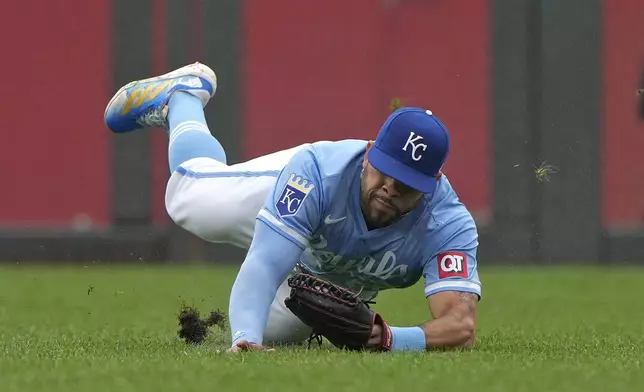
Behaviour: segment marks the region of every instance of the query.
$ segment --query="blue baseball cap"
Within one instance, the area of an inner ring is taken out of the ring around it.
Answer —
[[[447,129],[431,111],[424,109],[412,107],[406,107],[394,111],[387,119],[380,130],[374,144],[368,153],[368,160],[372,166],[380,172],[422,193],[433,193],[436,187],[438,175],[449,153],[450,141]]]

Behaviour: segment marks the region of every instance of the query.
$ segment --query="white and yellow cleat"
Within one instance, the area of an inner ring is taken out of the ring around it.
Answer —
[[[217,80],[215,72],[206,65],[199,63],[194,63],[160,76],[131,82],[121,88],[112,98],[105,109],[104,118],[105,123],[112,132],[119,133],[124,133],[147,127],[167,127],[167,104],[172,93],[178,91],[184,91],[200,99],[204,107],[217,90]]]

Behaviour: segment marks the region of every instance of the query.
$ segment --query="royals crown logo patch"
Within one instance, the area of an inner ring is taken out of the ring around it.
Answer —
[[[279,215],[283,217],[296,215],[304,201],[308,195],[314,188],[314,184],[309,180],[292,173],[289,178],[276,204],[276,208]]]

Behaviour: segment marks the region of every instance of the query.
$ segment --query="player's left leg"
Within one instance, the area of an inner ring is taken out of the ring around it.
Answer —
[[[226,164],[226,155],[222,146],[211,133],[207,125],[203,109],[217,90],[217,78],[213,70],[204,64],[194,63],[163,75],[132,82],[122,87],[109,102],[105,111],[105,123],[114,133],[124,133],[151,127],[161,127],[168,130],[170,140],[168,149],[170,169],[171,173],[182,163],[194,158],[210,158],[222,163]]]
[[[212,134],[207,126],[203,108],[215,93],[217,82],[215,73],[207,66],[196,63],[178,69],[167,74],[130,83],[121,88],[110,101],[105,112],[105,122],[114,133],[123,133],[151,127],[161,127],[167,129],[170,137],[168,152],[171,175],[166,188],[166,208],[170,216],[179,226],[208,241],[229,243],[247,249],[253,236],[256,217],[275,181],[276,176],[297,149],[289,149],[232,166],[227,165],[224,149]]]

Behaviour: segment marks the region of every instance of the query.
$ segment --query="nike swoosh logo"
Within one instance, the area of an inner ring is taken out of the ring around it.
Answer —
[[[346,215],[345,217],[338,218],[333,220],[329,214],[325,219],[324,222],[328,225],[337,223],[346,219]]]

